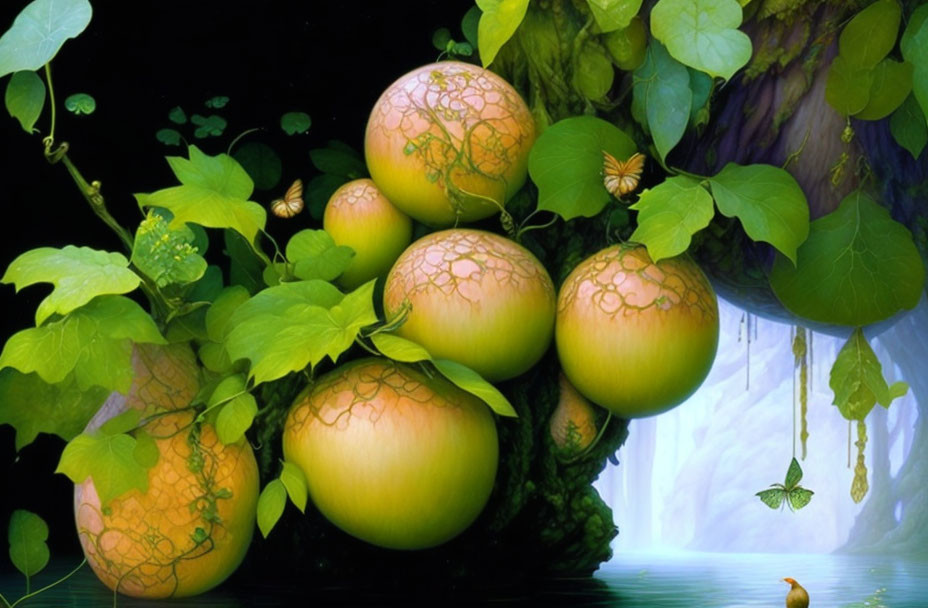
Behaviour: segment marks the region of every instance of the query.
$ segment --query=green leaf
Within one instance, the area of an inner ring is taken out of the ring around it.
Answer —
[[[243,168],[231,157],[225,154],[212,157],[204,154],[195,146],[189,146],[190,160],[179,157],[168,157],[168,161],[182,185],[160,190],[151,194],[135,194],[141,207],[162,207],[171,211],[174,216],[169,226],[173,229],[180,227],[189,222],[210,228],[228,228],[238,231],[249,243],[254,242],[256,234],[266,225],[266,212],[262,206],[247,200],[253,192],[253,182]]]
[[[8,339],[0,356],[0,368],[11,367],[25,373],[36,372],[44,381],[53,384],[63,381],[73,371],[78,388],[83,391],[95,385],[125,393],[130,389],[133,373],[131,355],[133,342],[165,344],[153,320],[138,304],[122,296],[100,296],[61,319],[47,323],[40,327],[22,330]]]
[[[581,216],[590,217],[598,214],[612,198],[603,184],[603,150],[618,159],[625,159],[636,152],[636,146],[630,137],[613,125],[601,119],[589,116],[566,118],[547,128],[533,145],[529,158],[529,174],[539,190],[538,209],[553,211],[566,220]]]
[[[225,96],[216,96],[207,100],[204,104],[207,108],[216,109],[220,109],[226,106],[229,101],[229,97]]]
[[[698,127],[705,126],[708,122],[710,117],[709,110],[709,104],[715,81],[710,76],[703,72],[688,67],[690,78],[690,88],[692,92],[692,101],[690,117],[689,121],[691,126]]]
[[[873,71],[869,68],[861,68],[856,66],[839,54],[834,59],[829,68],[826,83],[825,96],[826,100],[836,111],[845,116],[857,114],[866,108],[868,104],[873,81]]]
[[[574,61],[572,77],[572,85],[582,96],[590,100],[603,100],[612,87],[615,73],[612,62],[603,46],[598,43],[588,42],[582,46],[580,51],[574,55]]]
[[[276,152],[268,145],[258,142],[250,142],[241,147],[232,155],[254,181],[255,188],[262,190],[268,190],[277,186],[282,176],[282,161]]]
[[[814,321],[852,326],[862,326],[889,318],[901,310],[913,308],[917,304],[924,286],[925,271],[909,230],[891,218],[887,210],[861,192],[854,192],[846,197],[835,211],[812,222],[808,239],[798,250],[795,267],[778,255],[770,277],[770,284],[779,300],[794,314]]]
[[[304,193],[304,197],[312,218],[318,221],[322,220],[326,204],[337,189],[349,181],[347,177],[327,174],[323,174],[313,178],[307,185]]]
[[[870,69],[876,66],[894,47],[897,37],[901,16],[901,6],[897,0],[877,0],[858,13],[844,28],[839,38],[839,54],[854,68]]]
[[[440,373],[460,388],[476,396],[486,403],[493,411],[502,416],[511,417],[518,417],[517,413],[511,404],[502,393],[472,369],[456,362],[444,359],[433,359],[432,362]]]
[[[91,95],[84,93],[77,93],[66,98],[64,104],[66,109],[76,115],[89,115],[95,112],[96,108],[96,101]]]
[[[692,95],[689,72],[685,67],[670,56],[661,44],[653,41],[649,44],[644,63],[634,73],[634,82],[632,111],[637,121],[650,131],[655,146],[662,161],[682,137],[688,124],[692,105]]]
[[[305,512],[308,496],[308,489],[306,479],[302,470],[292,463],[285,461],[279,478],[285,487],[288,495],[293,503],[301,512]]]
[[[306,133],[309,129],[311,125],[311,119],[309,115],[303,112],[289,112],[282,115],[280,122],[281,129],[289,135],[302,134]]]
[[[56,472],[65,474],[73,483],[80,484],[91,476],[102,506],[106,506],[112,499],[117,498],[131,490],[136,489],[143,493],[148,489],[148,468],[142,465],[135,456],[137,440],[129,435],[123,434],[108,435],[98,434],[80,434],[65,446]]]
[[[637,14],[642,4],[642,0],[586,0],[601,32],[605,33],[625,28]]]
[[[210,341],[221,342],[225,337],[230,320],[235,311],[251,297],[247,289],[237,284],[226,288],[219,294],[207,311],[206,316],[206,328]]]
[[[288,243],[286,249],[286,255],[288,260],[295,265],[294,274],[299,278],[305,280],[320,279],[326,281],[334,280],[348,268],[355,254],[351,248],[346,246],[337,246],[331,236],[323,230],[314,230],[306,229],[295,234]]]
[[[857,113],[854,117],[861,120],[879,120],[887,116],[902,105],[912,88],[912,80],[913,68],[911,64],[899,62],[886,58],[873,69],[872,76],[872,82],[868,102],[864,109]]]
[[[360,329],[377,321],[372,298],[375,281],[373,280],[344,296],[332,285],[323,281],[313,280],[288,283],[265,289],[236,310],[230,322],[231,328],[226,337],[225,344],[232,360],[249,359],[252,363],[250,373],[256,384],[277,379],[291,372],[302,370],[308,365],[315,366],[327,355],[333,362],[352,345]]]
[[[777,509],[781,507],[786,494],[785,490],[777,488],[778,489],[769,489],[761,491],[756,494],[766,505],[773,509]]]
[[[529,4],[529,0],[476,0],[476,4],[482,12],[478,26],[478,47],[483,67],[489,66],[505,43],[513,36],[524,18]]]
[[[48,526],[42,518],[34,513],[25,510],[17,509],[12,514],[8,527],[9,555],[14,566],[28,579],[44,569],[48,563],[50,556],[49,548],[46,543],[49,533]]]
[[[645,245],[653,261],[676,256],[686,251],[691,241],[691,236],[708,225],[714,215],[712,198],[700,182],[685,176],[675,176],[668,179],[656,187],[642,192],[639,199],[631,208],[639,211],[636,228],[630,239]]]
[[[922,110],[924,117],[928,119],[928,21],[925,17],[924,6],[918,11],[916,11],[903,36],[902,45],[902,51],[904,59],[913,65],[913,93]]]
[[[231,285],[238,285],[243,286],[251,293],[255,293],[264,288],[265,284],[262,276],[265,265],[242,235],[232,230],[224,230],[225,253],[230,259],[229,281]]]
[[[42,282],[51,283],[56,287],[38,306],[36,314],[36,324],[40,325],[52,314],[66,314],[82,306],[99,295],[127,293],[137,288],[140,282],[140,277],[128,269],[129,262],[122,254],[69,245],[61,249],[45,247],[23,253],[10,264],[0,282],[15,284],[17,291],[27,286]]]
[[[920,42],[917,37],[926,22],[928,22],[928,4],[923,4],[914,11],[909,18],[907,25],[900,40],[900,49],[904,57],[910,57],[926,52],[919,46]]]
[[[478,48],[478,36],[479,22],[482,12],[478,6],[474,3],[468,10],[463,17],[461,23],[461,31],[465,38],[472,47]]]
[[[355,179],[367,175],[366,165],[358,153],[351,148],[337,147],[331,147],[331,142],[329,147],[310,150],[311,163],[321,172],[346,177],[350,179]]]
[[[914,95],[910,94],[903,103],[892,115],[890,122],[891,132],[896,142],[910,153],[914,159],[918,159],[928,142],[928,127],[925,116]]]
[[[149,469],[157,464],[160,458],[160,451],[155,438],[142,429],[136,429],[133,434],[136,439],[136,445],[133,452],[133,455],[137,463],[144,468]]]
[[[83,391],[76,386],[72,376],[59,383],[51,384],[44,381],[35,373],[24,374],[12,368],[0,368],[0,424],[10,424],[16,431],[14,448],[18,451],[32,443],[40,432],[56,435],[67,441],[80,434],[111,392],[103,387],[92,386]]]
[[[714,77],[721,77],[728,80],[751,59],[752,51],[751,38],[737,29],[742,23],[742,10],[737,0],[659,0],[652,10],[650,17],[652,35],[665,45],[671,56],[685,65],[704,72]]]
[[[896,383],[890,388],[883,376],[882,366],[864,335],[862,329],[857,327],[839,352],[830,372],[829,384],[834,393],[834,403],[838,408],[843,417],[849,420],[863,420],[869,413],[875,404],[879,402],[885,407],[889,406],[894,399],[904,395],[908,387],[902,383]]]
[[[418,344],[405,338],[388,333],[377,333],[370,336],[375,347],[385,356],[393,360],[408,363],[431,360],[431,356],[425,348]]]
[[[181,145],[182,137],[180,133],[174,129],[166,128],[167,129],[162,129],[156,132],[155,136],[158,141],[166,145]]]
[[[5,104],[10,116],[17,119],[25,131],[31,134],[44,106],[46,94],[45,85],[39,76],[33,71],[20,71],[13,74],[7,86],[5,97]]]
[[[170,110],[168,117],[170,121],[180,125],[186,124],[187,120],[187,116],[183,109],[179,106],[176,106]]]
[[[134,409],[129,409],[111,418],[102,424],[99,429],[99,433],[110,436],[129,432],[137,428],[141,418],[141,411]]]
[[[790,491],[796,487],[801,480],[803,475],[801,467],[799,463],[795,457],[793,457],[787,472],[784,484],[787,491]]]
[[[217,433],[222,443],[226,445],[236,443],[242,439],[245,433],[251,426],[258,411],[257,402],[251,394],[246,392],[235,397],[225,404],[219,412],[215,425]]]
[[[470,43],[466,42],[456,42],[452,45],[451,52],[452,54],[465,57],[471,57],[474,52],[474,47]]]
[[[141,272],[154,281],[159,288],[174,284],[184,285],[199,280],[206,272],[207,262],[191,244],[194,240],[194,234],[188,226],[182,226],[177,229],[169,229],[169,221],[159,214],[149,209],[148,216],[140,224],[135,236],[132,257],[132,262]]]
[[[432,37],[432,43],[435,48],[440,51],[446,51],[449,43],[453,43],[452,35],[449,29],[443,27],[434,31]]]
[[[287,496],[287,491],[283,483],[280,479],[274,479],[267,484],[260,494],[257,505],[257,522],[262,535],[266,538],[276,524],[282,514],[286,504]]]
[[[0,77],[16,72],[27,70],[36,71],[53,59],[66,40],[78,36],[89,24],[92,14],[92,8],[88,0],[36,0],[28,5],[19,13],[10,29],[0,37]]]
[[[200,139],[212,136],[221,136],[227,126],[227,121],[219,115],[212,115],[205,117],[195,113],[191,118],[191,122],[198,127],[194,133],[195,137]]]
[[[745,166],[729,163],[715,176],[709,179],[715,200],[720,212],[727,217],[737,217],[751,240],[770,243],[796,264],[796,251],[809,235],[809,208],[805,195],[796,180],[785,170],[769,165],[760,164]]]

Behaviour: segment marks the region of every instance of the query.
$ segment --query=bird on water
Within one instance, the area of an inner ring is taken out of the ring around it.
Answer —
[[[809,594],[797,581],[791,578],[784,578],[783,580],[791,585],[791,588],[786,597],[786,608],[808,608],[809,604]]]

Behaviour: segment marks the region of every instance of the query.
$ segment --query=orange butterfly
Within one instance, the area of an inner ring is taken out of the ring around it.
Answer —
[[[283,218],[290,218],[301,212],[304,206],[304,202],[302,198],[303,192],[303,182],[297,178],[286,192],[283,197],[273,201],[270,206],[272,212],[277,216]]]
[[[605,151],[602,151],[604,157],[603,172],[603,182],[606,189],[615,197],[620,198],[634,191],[638,186],[640,177],[643,170],[646,157],[642,154],[637,152],[625,161],[620,161]]]

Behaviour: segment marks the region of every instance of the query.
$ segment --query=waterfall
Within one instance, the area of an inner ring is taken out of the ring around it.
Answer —
[[[774,483],[782,483],[793,453],[794,359],[791,346],[791,325],[760,318],[748,325],[752,334],[749,346],[740,308],[720,300],[720,338],[718,354],[706,381],[692,397],[670,412],[631,422],[628,439],[618,453],[619,466],[609,465],[595,485],[611,508],[620,531],[614,546],[616,552],[649,549],[685,549],[740,552],[828,552],[843,546],[863,504],[854,504],[849,493],[854,470],[848,468],[848,424],[832,404],[833,394],[828,384],[830,367],[845,340],[818,333],[814,334],[814,361],[811,367],[808,403],[808,457],[800,462],[804,474],[801,485],[815,492],[810,505],[794,513],[785,507],[780,511],[771,510],[754,495]],[[912,392],[896,401],[882,419],[913,424],[919,414]],[[896,471],[907,454],[909,432],[889,454],[891,470]],[[886,350],[874,342],[887,378],[896,378],[897,371]],[[867,445],[867,465],[873,462],[872,441]],[[801,459],[801,448],[796,438],[796,457]],[[746,369],[750,346],[750,370]],[[871,413],[867,424],[875,424]]]

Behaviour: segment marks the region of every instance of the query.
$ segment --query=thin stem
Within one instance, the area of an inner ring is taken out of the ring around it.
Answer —
[[[364,343],[360,338],[356,337],[354,342],[360,346],[369,353],[375,356],[381,356],[381,353]]]
[[[67,580],[75,574],[85,565],[87,561],[85,557],[78,566],[62,578],[46,586],[31,593],[28,593],[9,606],[9,608],[14,608],[25,600],[44,592]]]
[[[2,602],[2,605],[6,607],[6,608],[10,608],[10,604],[8,600],[1,594],[0,595],[0,602]]]
[[[104,199],[100,191],[100,182],[87,183],[87,181],[69,158],[66,151],[60,159],[96,215],[109,227],[115,232],[122,242],[126,250],[131,253],[133,245],[133,240],[128,231],[119,224],[106,209]]]
[[[45,64],[45,70],[46,78],[49,94],[51,116],[50,123],[50,130],[48,138],[52,141],[54,140],[56,123],[56,107],[53,84],[51,73],[50,62]]]
[[[229,145],[227,149],[227,155],[231,155],[232,150],[237,143],[244,137],[251,133],[262,130],[260,128],[252,128],[243,132],[236,137]]]

